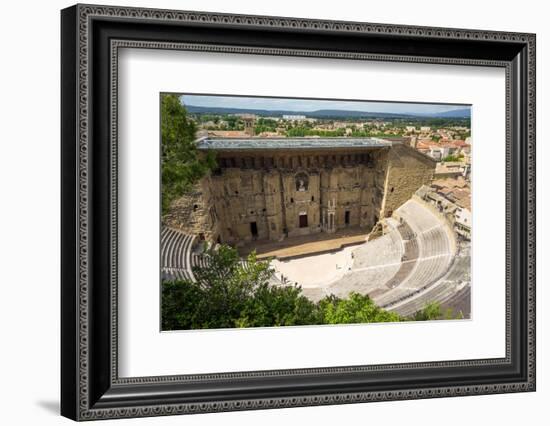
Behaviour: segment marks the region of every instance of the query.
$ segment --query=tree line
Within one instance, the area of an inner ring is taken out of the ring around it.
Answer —
[[[268,283],[273,273],[268,261],[259,261],[253,252],[243,263],[236,249],[226,245],[219,245],[216,250],[209,248],[205,254],[209,260],[207,267],[196,266],[193,270],[196,281],[186,280],[162,281],[162,330],[227,328],[366,323],[432,320],[436,319],[449,318],[450,312],[443,314],[439,304],[431,303],[412,317],[405,317],[378,307],[368,295],[353,293],[347,298],[340,298],[333,295],[327,296],[315,303],[306,297],[299,286],[276,286]]]

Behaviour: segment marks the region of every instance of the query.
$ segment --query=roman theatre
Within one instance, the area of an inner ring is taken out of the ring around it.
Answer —
[[[174,202],[163,220],[161,236],[161,266],[163,278],[193,278],[193,266],[208,264],[207,256],[202,253],[206,244],[224,243],[237,247],[243,257],[253,249],[260,258],[270,258],[275,272],[271,280],[273,285],[299,284],[308,298],[315,301],[330,294],[345,298],[351,291],[369,295],[379,306],[410,316],[430,301],[440,301],[443,306],[460,307],[469,317],[470,263],[469,245],[457,243],[457,236],[450,225],[439,212],[415,194],[423,186],[432,184],[435,161],[410,147],[404,141],[373,138],[206,138],[197,139],[197,149],[202,152],[215,151],[218,168],[200,181],[192,191]]]

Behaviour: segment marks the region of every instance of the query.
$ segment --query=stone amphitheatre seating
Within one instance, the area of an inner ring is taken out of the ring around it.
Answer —
[[[451,308],[454,314],[462,315],[463,318],[471,318],[471,283],[467,281],[462,287],[457,289],[451,297],[441,302],[441,307],[443,313],[449,308]]]
[[[198,267],[204,268],[208,267],[209,263],[208,257],[206,255],[194,253],[191,256],[191,267],[192,269]]]
[[[171,228],[163,227],[161,234],[161,268],[163,279],[171,280],[175,279],[186,280],[195,280],[192,270],[198,267],[205,268],[209,266],[209,257],[201,253],[196,253],[192,251],[195,236],[187,234]],[[274,273],[269,281],[273,285],[284,285]],[[240,261],[246,269],[249,263],[245,260]]]
[[[368,242],[354,250],[352,267],[342,278],[320,291],[311,294],[316,300],[324,295],[333,294],[340,297],[346,297],[351,292],[369,294],[378,305],[387,309],[421,293],[447,273],[455,253],[455,241],[448,225],[420,202],[413,199],[408,201],[395,212],[395,218],[390,218],[386,221],[389,228],[389,232],[373,241]]]
[[[193,279],[193,275],[191,271],[192,249],[195,236],[187,234],[171,228],[163,227],[161,233],[161,270],[164,279]]]
[[[397,229],[391,229],[388,233],[378,238],[359,247],[353,251],[353,262],[351,270],[339,280],[332,283],[322,291],[304,291],[307,296],[316,300],[326,295],[333,294],[340,297],[345,297],[351,292],[356,292],[364,294],[375,294],[386,291],[385,283],[393,277],[400,270],[404,249],[402,239]]]
[[[443,307],[457,307],[469,317],[470,283],[470,256],[469,247],[462,247],[457,254],[454,235],[448,224],[421,202],[411,199],[396,210],[394,217],[385,219],[389,229],[387,233],[354,249],[348,271],[336,281],[319,287],[302,288],[304,295],[315,301],[331,294],[340,297],[346,297],[352,292],[367,294],[380,306],[404,316],[409,316],[422,309],[428,302],[439,301]],[[163,278],[194,280],[193,267],[209,267],[208,255],[196,253],[192,250],[195,237],[164,226],[161,235],[161,263]],[[269,283],[276,286],[295,284],[274,274]]]
[[[412,231],[413,239],[416,243],[415,251],[404,259],[403,265],[407,265],[409,273],[406,277],[400,277],[396,283],[395,276],[389,284],[390,290],[377,297],[373,295],[375,302],[384,308],[388,308],[410,297],[428,287],[442,277],[448,270],[454,255],[455,245],[453,238],[446,223],[419,202],[413,199],[408,201],[397,210],[396,215],[403,223],[408,225]]]
[[[353,265],[354,269],[359,269],[377,266],[386,265],[389,263],[399,263],[403,254],[403,247],[399,233],[396,229],[392,229],[390,232],[366,244],[361,245],[353,252],[354,260]]]
[[[463,246],[453,261],[447,273],[441,279],[434,283],[425,290],[403,301],[392,306],[390,310],[394,311],[404,316],[409,316],[420,310],[429,303],[433,301],[439,302],[444,310],[449,307],[456,312],[462,311],[465,316],[469,316],[470,312],[469,304],[471,288],[470,283],[471,274],[470,269],[471,259],[469,246]]]
[[[402,258],[400,260],[400,267],[392,278],[385,283],[385,286],[390,289],[397,287],[410,275],[413,270],[419,254],[419,249],[417,240],[414,233],[408,224],[404,222],[397,227],[397,229],[403,241],[403,245],[404,249]],[[374,293],[372,297],[376,296]]]

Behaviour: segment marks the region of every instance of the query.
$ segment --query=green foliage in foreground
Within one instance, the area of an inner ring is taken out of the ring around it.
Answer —
[[[430,320],[443,318],[439,304],[430,304],[412,318],[405,318],[376,306],[368,296],[352,293],[348,299],[342,299],[333,295],[325,297],[316,304],[303,295],[300,286],[275,287],[268,284],[272,272],[267,261],[258,261],[254,253],[249,256],[246,263],[241,262],[236,250],[226,245],[220,245],[217,251],[209,250],[210,264],[208,268],[199,267],[194,269],[196,282],[186,280],[168,281],[162,283],[162,330],[248,327],[265,327],[276,326],[394,322],[408,320]]]
[[[423,310],[417,312],[414,316],[414,320],[419,321],[423,321],[436,319],[440,318],[442,314],[441,309],[439,303],[433,302],[426,305]]]
[[[447,308],[443,313],[441,306],[438,302],[430,302],[421,310],[417,312],[409,319],[416,321],[439,320],[443,319],[445,320],[460,319],[464,319],[464,316],[462,312],[456,312],[451,308]]]
[[[195,138],[196,126],[194,122],[188,119],[185,107],[181,103],[178,95],[164,94],[161,97],[161,131],[162,151],[161,155],[162,167],[162,210],[164,215],[172,201],[182,195],[187,191],[215,165],[213,156],[201,156],[198,152],[195,145]]]

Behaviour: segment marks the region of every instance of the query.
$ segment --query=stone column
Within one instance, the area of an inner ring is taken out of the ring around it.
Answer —
[[[333,199],[328,201],[328,227],[327,232],[332,233],[336,231],[335,220],[335,211],[336,203],[335,199]]]

